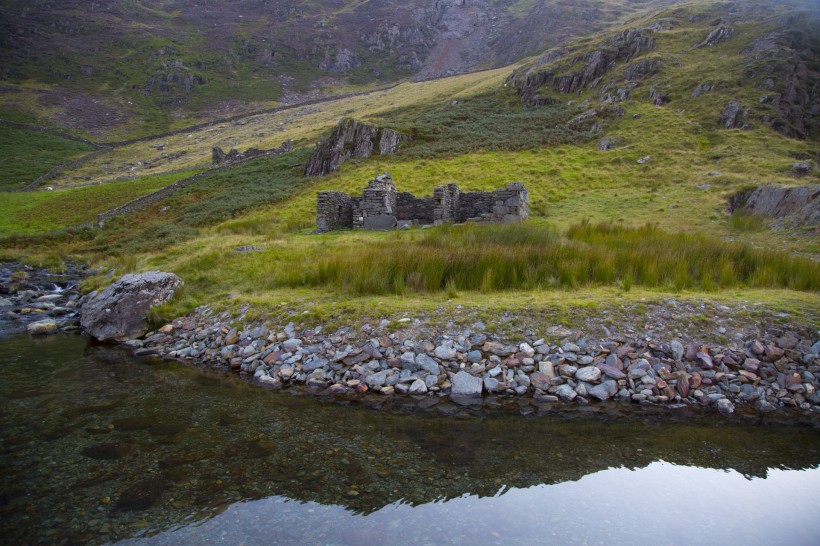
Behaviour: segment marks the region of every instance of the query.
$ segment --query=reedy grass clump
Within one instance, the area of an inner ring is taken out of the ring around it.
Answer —
[[[552,228],[537,225],[444,227],[422,234],[400,234],[364,247],[324,247],[320,254],[279,262],[267,277],[274,287],[328,287],[359,295],[476,291],[487,293],[512,290],[540,290],[576,288],[583,286],[620,286],[627,291],[634,285],[650,288],[711,290],[733,287],[782,288],[811,291],[820,289],[820,266],[807,259],[775,251],[757,250],[745,245],[727,243],[709,236],[666,233],[649,224],[639,227],[626,227],[611,223],[582,223],[573,225],[565,235]]]

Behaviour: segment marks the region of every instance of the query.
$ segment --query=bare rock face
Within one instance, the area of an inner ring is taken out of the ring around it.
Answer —
[[[742,192],[734,196],[730,201],[730,210],[742,209],[755,214],[763,215],[777,219],[790,219],[793,223],[806,226],[815,226],[820,225],[820,185],[811,185],[789,188],[783,188],[771,185],[761,186],[753,190]]]
[[[535,65],[524,72],[516,71],[511,78],[523,103],[531,107],[552,104],[554,100],[539,97],[538,89],[551,82],[556,92],[567,94],[579,92],[583,90],[595,88],[604,76],[619,62],[627,62],[655,48],[655,39],[650,29],[630,29],[617,34],[607,41],[600,44],[600,48],[576,57],[569,62],[573,65],[584,64],[581,69],[569,73],[557,74],[548,70],[542,70],[541,67],[560,59],[552,52],[538,61]],[[648,75],[660,69],[660,62],[652,59],[648,64],[636,63],[637,68],[634,76],[643,71]],[[564,57],[568,56],[566,50],[562,50]],[[638,79],[627,76],[627,79]]]
[[[85,332],[101,341],[122,341],[138,338],[148,331],[147,314],[150,309],[171,299],[176,289],[184,283],[176,274],[157,271],[150,271],[145,273],[125,275],[100,293],[94,292],[88,296],[81,309],[80,322]]]
[[[743,110],[741,104],[734,100],[730,100],[725,106],[719,118],[719,126],[726,128],[747,128],[747,125],[744,120],[748,117],[748,110]]]
[[[380,128],[362,123],[346,117],[333,130],[330,136],[318,144],[315,151],[308,161],[305,171],[305,176],[322,176],[336,170],[343,163],[351,158],[368,158],[375,152],[382,155],[395,153],[408,137],[390,129]]]
[[[694,48],[706,47],[710,47],[727,40],[732,37],[734,31],[732,27],[726,27],[722,26],[711,31],[703,41],[695,45]]]

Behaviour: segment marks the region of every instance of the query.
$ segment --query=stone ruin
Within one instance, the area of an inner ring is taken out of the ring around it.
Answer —
[[[359,198],[337,191],[322,191],[317,194],[317,232],[321,233],[341,229],[358,229],[381,230],[409,227],[415,225],[439,225],[445,223],[479,222],[484,223],[512,223],[528,219],[529,207],[528,189],[520,182],[510,182],[507,187],[488,192],[462,192],[456,184],[449,184],[436,187],[431,197],[417,197],[407,192],[398,192],[391,175],[387,173],[378,176],[368,184]]]
[[[265,149],[250,148],[244,152],[233,149],[226,153],[219,147],[212,147],[212,163],[215,165],[226,165],[260,157],[271,157],[281,155],[293,151],[293,142],[289,139],[284,142],[280,147],[267,150]]]

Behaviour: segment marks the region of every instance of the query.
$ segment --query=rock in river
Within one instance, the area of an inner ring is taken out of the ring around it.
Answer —
[[[81,316],[81,325],[86,332],[101,341],[123,341],[136,338],[145,334],[148,329],[147,314],[150,309],[171,299],[175,290],[183,284],[182,280],[174,274],[157,271],[150,271],[143,273],[126,275],[99,293],[92,293],[82,307]]]
[[[31,335],[44,335],[56,333],[58,330],[58,326],[55,320],[47,319],[28,324],[26,328],[28,333]]]

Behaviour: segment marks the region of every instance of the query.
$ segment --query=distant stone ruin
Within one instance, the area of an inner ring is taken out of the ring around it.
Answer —
[[[359,198],[337,191],[322,191],[317,194],[317,231],[321,233],[341,229],[352,229],[384,230],[421,225],[437,225],[445,223],[479,222],[484,223],[509,223],[520,222],[528,218],[529,208],[528,190],[521,182],[510,182],[507,187],[488,192],[462,192],[455,183],[436,187],[431,197],[417,197],[407,192],[398,192],[391,175],[387,173],[378,176],[368,184]]]
[[[286,140],[280,147],[267,150],[264,149],[250,148],[244,152],[233,149],[226,153],[219,147],[212,147],[212,163],[217,166],[230,164],[260,157],[272,157],[293,151],[293,144],[292,140]]]
[[[328,137],[320,142],[306,164],[304,176],[322,176],[338,169],[341,164],[351,158],[369,158],[372,154],[386,155],[395,153],[399,148],[409,137],[387,128],[381,128],[365,124],[352,119],[347,118],[340,121]]]

